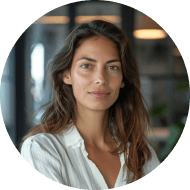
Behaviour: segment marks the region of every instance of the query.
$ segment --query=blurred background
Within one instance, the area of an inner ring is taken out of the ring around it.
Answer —
[[[33,118],[34,114],[40,106],[49,101],[51,96],[51,90],[49,80],[45,68],[48,61],[53,52],[61,46],[69,31],[76,23],[87,22],[96,19],[106,20],[115,24],[125,31],[132,45],[139,64],[141,84],[141,91],[148,105],[153,129],[148,133],[148,140],[155,150],[161,162],[168,156],[176,144],[185,126],[189,108],[189,82],[186,68],[180,53],[175,44],[166,31],[146,15],[130,7],[116,3],[104,1],[84,1],[66,5],[53,10],[49,12],[34,22],[20,37],[13,48],[6,62],[1,81],[1,89],[0,93],[2,113],[6,127],[12,141],[17,148],[22,138],[31,127],[39,123],[40,119],[40,114]]]

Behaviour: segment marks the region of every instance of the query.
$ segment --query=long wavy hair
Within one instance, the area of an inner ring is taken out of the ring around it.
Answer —
[[[125,32],[113,24],[105,21],[95,20],[88,23],[78,24],[70,31],[68,36],[64,42],[62,48],[53,55],[49,62],[49,69],[52,88],[52,100],[43,106],[44,111],[39,125],[32,128],[26,136],[22,139],[22,143],[29,137],[38,133],[44,133],[59,134],[72,120],[75,124],[75,115],[76,101],[73,92],[72,86],[65,84],[62,77],[65,70],[70,70],[71,68],[73,58],[76,50],[82,43],[86,39],[96,36],[103,36],[112,40],[116,45],[119,51],[123,75],[123,80],[125,84],[124,88],[121,88],[118,98],[114,104],[109,109],[109,116],[108,120],[110,132],[115,135],[120,144],[117,149],[112,152],[114,154],[124,153],[126,166],[127,166],[128,170],[132,172],[132,177],[126,179],[128,183],[132,182],[141,178],[144,174],[142,169],[146,160],[150,160],[152,156],[147,144],[147,134],[149,126],[150,126],[149,115],[144,103],[145,103],[140,91],[140,83],[139,72],[137,62],[132,50],[130,43],[127,38]],[[130,141],[129,152],[127,152],[128,148],[128,143]]]

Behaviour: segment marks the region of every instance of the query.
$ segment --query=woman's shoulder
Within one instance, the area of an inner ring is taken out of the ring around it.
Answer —
[[[44,154],[42,153],[47,149],[48,145],[49,138],[47,138],[44,134],[40,133],[39,134],[33,135],[24,140],[24,141],[21,147],[21,155],[26,156],[26,157],[31,154]],[[44,151],[42,151],[43,149]]]
[[[58,136],[53,134],[47,133],[40,133],[33,135],[29,137],[23,142],[23,147],[24,145],[28,145],[35,144],[37,141],[37,143],[46,145],[47,144],[51,143],[52,141],[56,141],[57,137],[55,136]]]
[[[21,148],[21,154],[24,159],[32,166],[41,173],[45,175],[47,177],[54,180],[60,183],[65,183],[65,182],[62,176],[62,172],[64,172],[66,164],[65,159],[65,154],[64,149],[63,147],[61,152],[59,146],[61,146],[57,135],[39,133],[39,134],[34,135],[27,138],[24,142]]]
[[[21,149],[21,153],[22,155],[31,153],[38,154],[47,154],[47,152],[50,153],[57,153],[60,148],[60,147],[64,148],[65,144],[63,135],[54,134],[46,133],[38,133],[38,134],[28,137],[23,143]]]

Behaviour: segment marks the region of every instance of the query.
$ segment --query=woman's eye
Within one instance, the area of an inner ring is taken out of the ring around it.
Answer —
[[[87,69],[81,66],[88,65],[89,65],[89,64],[83,64],[80,66],[85,69]],[[90,66],[91,66],[92,65],[90,65]]]
[[[91,66],[90,64],[82,64],[81,67],[85,69],[87,69],[90,67],[87,68],[86,65]],[[114,68],[114,67],[118,69],[110,69],[113,70],[119,70],[119,67],[117,66],[108,66],[113,68]],[[86,67],[83,67],[84,66]]]
[[[117,70],[119,70],[119,67],[117,66],[109,66],[112,67],[117,67]],[[113,70],[115,70],[114,68]]]

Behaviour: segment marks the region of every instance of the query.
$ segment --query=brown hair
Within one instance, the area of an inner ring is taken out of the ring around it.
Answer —
[[[49,63],[49,68],[53,93],[52,100],[43,107],[45,110],[42,116],[40,125],[34,127],[30,131],[23,139],[22,142],[27,138],[38,133],[49,133],[53,134],[61,132],[71,121],[75,121],[75,98],[73,93],[72,86],[68,85],[63,82],[62,76],[64,71],[71,68],[72,62],[76,48],[78,48],[84,39],[90,38],[94,36],[104,36],[112,40],[117,46],[120,53],[123,75],[123,80],[125,84],[125,87],[120,89],[120,93],[118,98],[114,104],[109,109],[109,125],[111,133],[113,133],[120,142],[120,146],[112,154],[117,154],[124,152],[126,165],[133,175],[130,179],[125,179],[131,182],[143,177],[143,166],[146,160],[151,159],[151,153],[148,147],[146,138],[148,130],[148,126],[150,126],[149,117],[148,113],[144,105],[144,100],[140,92],[140,84],[139,73],[137,63],[130,44],[123,30],[112,24],[111,23],[99,20],[95,20],[88,23],[78,24],[71,30],[61,49],[56,53],[54,54]],[[127,142],[130,142],[129,154],[127,159]],[[110,125],[112,121],[114,125]]]

